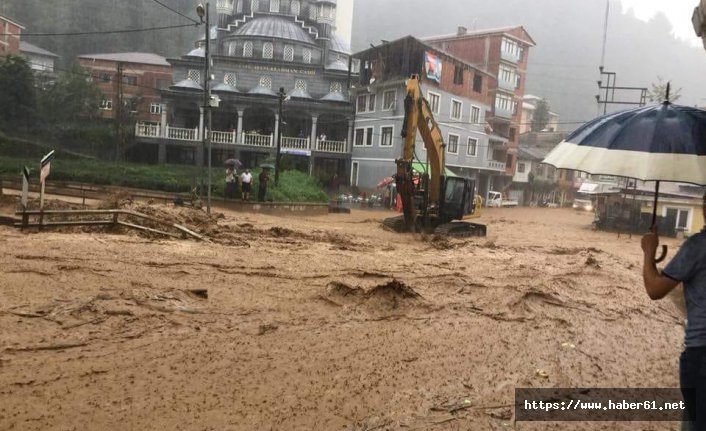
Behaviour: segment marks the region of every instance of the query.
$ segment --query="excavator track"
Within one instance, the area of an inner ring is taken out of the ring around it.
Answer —
[[[383,220],[383,226],[387,229],[397,232],[407,232],[406,226],[404,220],[404,216],[398,216],[394,217],[390,217]]]
[[[471,237],[476,236],[481,237],[485,237],[487,233],[486,225],[467,222],[449,222],[436,227],[434,233],[438,235],[442,235],[454,237]]]

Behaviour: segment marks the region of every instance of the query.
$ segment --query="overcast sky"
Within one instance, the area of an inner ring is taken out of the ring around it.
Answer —
[[[624,10],[633,9],[636,17],[647,22],[656,13],[660,11],[665,13],[672,25],[675,36],[685,40],[694,45],[701,45],[701,40],[695,34],[691,21],[694,8],[699,5],[699,0],[621,0]]]

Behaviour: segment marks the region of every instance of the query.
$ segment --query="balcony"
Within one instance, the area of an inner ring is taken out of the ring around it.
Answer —
[[[316,151],[336,153],[346,153],[347,141],[341,141],[319,140],[317,139],[316,147]]]
[[[488,160],[487,163],[487,168],[491,170],[500,171],[505,171],[506,169],[506,163],[493,160]]]
[[[135,137],[140,138],[150,138],[197,143],[202,139],[198,128],[180,128],[167,125],[163,130],[160,124],[145,124],[137,123],[135,127]],[[215,131],[210,132],[211,142],[215,144],[228,145],[240,145],[248,147],[269,148],[275,149],[277,140],[273,134],[266,135],[242,132],[242,141],[238,142],[237,131]],[[320,152],[343,154],[348,152],[347,141],[317,140],[312,149],[310,138],[287,137],[281,136],[281,149],[308,151],[312,150]]]
[[[494,110],[494,116],[496,117],[508,119],[512,119],[514,114],[513,110],[509,109],[503,108],[496,106]]]
[[[504,78],[506,77],[499,76],[498,79],[498,86],[499,88],[513,92],[516,90],[517,86],[517,75],[513,75],[513,77],[509,79]]]

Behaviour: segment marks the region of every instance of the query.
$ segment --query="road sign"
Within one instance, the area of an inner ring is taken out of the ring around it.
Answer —
[[[52,150],[41,159],[40,164],[40,181],[41,185],[40,192],[40,210],[43,210],[44,198],[45,180],[48,176],[50,172],[50,162],[54,159],[56,151]],[[42,222],[42,218],[40,215],[40,223]]]
[[[24,165],[22,176],[23,181],[22,184],[22,191],[21,202],[23,209],[27,209],[28,194],[29,184],[29,177],[30,173],[28,168]]]

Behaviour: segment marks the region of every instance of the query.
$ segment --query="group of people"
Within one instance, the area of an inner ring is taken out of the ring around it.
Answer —
[[[236,199],[238,192],[238,186],[240,181],[240,196],[243,201],[249,201],[252,188],[253,177],[250,169],[246,168],[242,174],[238,177],[236,170],[234,166],[228,166],[225,173],[225,180],[226,184],[225,191],[225,197],[228,199]],[[267,189],[270,178],[268,168],[263,168],[258,177],[258,202],[264,202],[266,197]]]

